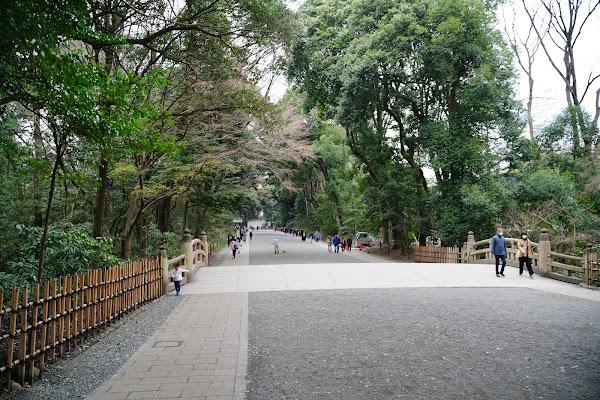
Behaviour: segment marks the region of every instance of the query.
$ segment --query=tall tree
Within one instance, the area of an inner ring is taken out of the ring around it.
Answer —
[[[585,123],[582,107],[582,103],[589,91],[593,89],[594,83],[600,76],[591,71],[585,84],[581,85],[578,79],[575,57],[575,47],[585,28],[600,8],[600,0],[541,0],[541,7],[544,13],[538,13],[527,0],[521,1],[543,50],[552,66],[564,83],[567,106],[571,116],[573,152],[576,156],[591,154],[594,131],[600,117],[600,86],[596,90],[595,112],[592,127]],[[552,48],[558,49],[561,57],[555,57]]]
[[[430,166],[436,173],[436,188],[443,196],[455,192],[462,183],[475,180],[489,169],[488,138],[503,129],[506,120],[511,118],[513,109],[510,60],[499,35],[494,29],[495,19],[494,9],[487,1],[431,1],[390,3],[382,0],[345,2],[337,0],[307,1],[301,11],[305,29],[294,48],[289,72],[291,77],[308,96],[307,106],[319,106],[324,117],[334,117],[346,130],[350,148],[365,167],[371,177],[383,225],[391,224],[396,244],[406,249],[409,235],[418,215],[422,221],[428,212],[421,206],[430,189],[422,168]]]

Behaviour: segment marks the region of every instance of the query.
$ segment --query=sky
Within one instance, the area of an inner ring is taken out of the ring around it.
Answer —
[[[534,84],[533,116],[535,129],[538,131],[566,106],[566,100],[564,84],[558,74],[551,65],[541,47],[536,55],[533,66]],[[589,75],[600,74],[600,47],[597,42],[600,37],[600,7],[586,23],[585,28],[575,47],[576,72],[578,79],[580,92],[582,91]],[[504,21],[511,25],[514,17],[516,31],[525,36],[529,28],[529,20],[523,9],[520,1],[516,0],[512,6],[509,1],[498,10],[497,15],[500,30],[504,32]],[[528,90],[527,77],[519,68],[515,60],[515,67],[519,77],[515,90],[517,94],[517,98],[526,104]],[[594,114],[595,93],[600,87],[600,77],[592,86],[583,102],[583,106],[590,114]],[[278,77],[273,86],[270,93],[271,100],[276,101],[282,97],[288,85],[284,77]],[[289,8],[295,11],[303,4],[305,0],[287,0],[286,2]],[[556,51],[556,47],[549,43],[547,48],[552,49],[551,56],[560,64],[562,60],[560,53]],[[585,5],[592,0],[582,0]],[[534,3],[539,0],[530,0]]]

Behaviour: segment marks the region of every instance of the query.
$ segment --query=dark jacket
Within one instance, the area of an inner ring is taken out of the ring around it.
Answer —
[[[504,236],[495,235],[492,239],[492,244],[491,253],[494,255],[507,255],[507,250],[506,241],[504,237]]]

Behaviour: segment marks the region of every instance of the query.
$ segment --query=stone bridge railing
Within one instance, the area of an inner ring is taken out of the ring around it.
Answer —
[[[182,236],[181,245],[181,255],[171,259],[167,259],[167,254],[165,246],[161,246],[159,252],[159,261],[162,269],[163,285],[163,294],[175,289],[170,279],[170,271],[175,265],[179,265],[191,272],[186,273],[186,279],[183,284],[191,282],[195,273],[201,268],[208,265],[209,252],[209,248],[207,240],[207,236],[205,232],[201,232],[200,237],[193,240],[190,229],[185,229]]]
[[[547,229],[542,229],[539,243],[531,242],[533,250],[532,264],[535,272],[542,276],[572,283],[589,285],[598,281],[598,253],[592,250],[592,244],[587,244],[585,255],[580,257],[563,254],[552,251],[549,235]],[[473,232],[469,232],[467,240],[464,244],[462,259],[467,263],[495,263],[495,258],[491,253],[491,239],[476,241]],[[518,266],[517,249],[517,238],[506,238],[507,244],[507,265]]]

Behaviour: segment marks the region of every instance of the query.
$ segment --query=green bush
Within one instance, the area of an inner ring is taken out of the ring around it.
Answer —
[[[95,268],[106,268],[118,264],[122,261],[113,254],[113,243],[111,237],[94,238],[89,235],[89,228],[85,226],[57,226],[49,228],[43,274],[44,279],[53,278],[82,272]],[[9,284],[12,276],[16,276],[15,283],[20,281],[27,282],[35,282],[37,275],[39,248],[43,229],[36,227],[26,227],[22,225],[16,225],[17,243],[13,259],[6,263],[4,281]]]

